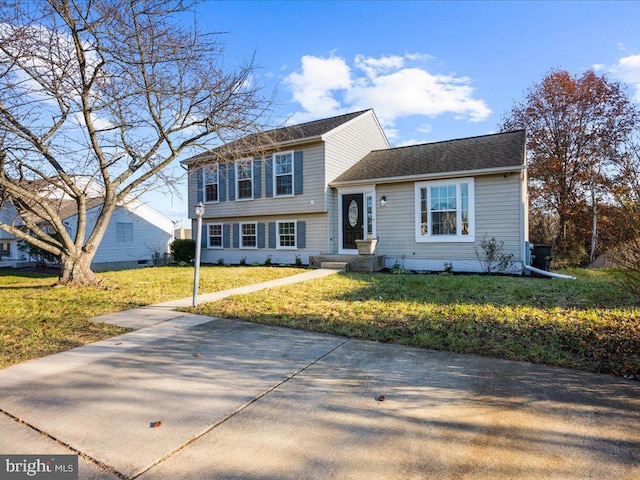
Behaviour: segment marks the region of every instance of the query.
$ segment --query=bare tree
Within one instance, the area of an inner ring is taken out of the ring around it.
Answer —
[[[269,105],[255,85],[253,61],[234,69],[225,65],[220,35],[200,32],[193,17],[193,2],[165,0],[32,0],[1,3],[0,12],[0,196],[15,207],[23,224],[0,224],[0,228],[31,244],[61,257],[63,264],[60,283],[93,284],[97,279],[89,267],[115,209],[150,188],[173,189],[179,169],[166,168],[184,152],[194,154],[261,129],[259,122]],[[73,200],[77,213],[77,229],[72,237],[51,197]],[[87,219],[88,202],[98,185],[103,202],[95,223]]]

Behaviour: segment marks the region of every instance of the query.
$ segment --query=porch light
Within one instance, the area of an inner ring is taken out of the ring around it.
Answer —
[[[199,275],[200,259],[202,235],[202,218],[205,212],[205,207],[201,202],[195,206],[195,212],[197,219],[196,242],[194,269],[194,280],[193,297],[192,306],[197,307],[197,299],[199,283]]]
[[[381,207],[382,207],[386,206],[387,202],[386,196],[382,196],[380,200],[380,203]]]

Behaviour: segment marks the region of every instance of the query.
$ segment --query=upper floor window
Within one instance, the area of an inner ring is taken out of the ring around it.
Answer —
[[[116,222],[116,244],[129,244],[133,243],[133,223],[127,222]]]
[[[286,196],[293,195],[294,167],[293,156],[293,152],[274,153],[274,186],[275,196]]]
[[[204,172],[205,202],[219,202],[219,171],[218,164],[213,165],[204,167]]]
[[[235,164],[236,172],[236,183],[237,199],[253,199],[253,160],[251,159],[237,161]]]
[[[464,242],[470,242],[474,241],[475,224],[474,219],[474,182],[472,178],[417,183],[415,187],[416,213],[416,242],[449,242],[453,241]]]

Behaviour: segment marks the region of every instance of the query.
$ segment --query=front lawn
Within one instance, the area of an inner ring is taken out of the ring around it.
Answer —
[[[191,296],[193,285],[193,268],[165,267],[99,273],[104,288],[54,287],[57,275],[47,275],[0,269],[0,368],[107,338],[128,331],[122,328],[91,322],[88,318],[137,307]],[[200,272],[200,293],[207,293],[246,285],[300,273],[299,269],[287,268],[240,267],[202,267]]]
[[[206,315],[246,319],[250,321],[337,334],[349,337],[539,363],[621,375],[640,374],[640,311],[638,300],[615,284],[615,272],[577,270],[569,272],[579,278],[575,281],[567,280],[474,275],[405,275],[345,273],[310,282],[233,297],[214,303],[199,306],[196,312]]]

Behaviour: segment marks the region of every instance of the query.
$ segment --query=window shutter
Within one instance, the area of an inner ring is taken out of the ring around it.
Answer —
[[[303,151],[294,151],[294,194],[297,195],[303,194]]]
[[[204,201],[204,175],[203,168],[199,168],[196,172],[197,192],[197,198],[196,203],[199,203]]]
[[[265,165],[265,197],[273,197],[273,155],[266,160]]]
[[[276,223],[271,221],[268,225],[269,231],[269,237],[268,244],[269,248],[275,248],[277,247],[276,240]]]
[[[265,224],[263,223],[258,223],[257,227],[257,234],[258,240],[257,238],[258,244],[258,248],[265,248]]]
[[[261,196],[261,164],[262,162],[260,158],[254,158],[253,165],[253,194],[254,198],[260,198]]]
[[[218,169],[218,196],[220,202],[226,201],[226,170],[227,164],[219,164]]]
[[[223,248],[229,248],[230,246],[230,228],[229,224],[224,224],[223,227]]]
[[[306,246],[306,222],[304,221],[298,221],[296,226],[297,240],[297,248],[305,248]]]
[[[209,248],[208,247],[208,227],[207,223],[202,225],[201,249]]]
[[[233,224],[233,248],[239,248],[239,224],[235,223],[237,224]]]
[[[235,199],[235,163],[234,165],[233,163],[228,165],[228,178],[229,180],[228,185],[229,187],[228,192],[228,196],[230,201],[234,201]]]

